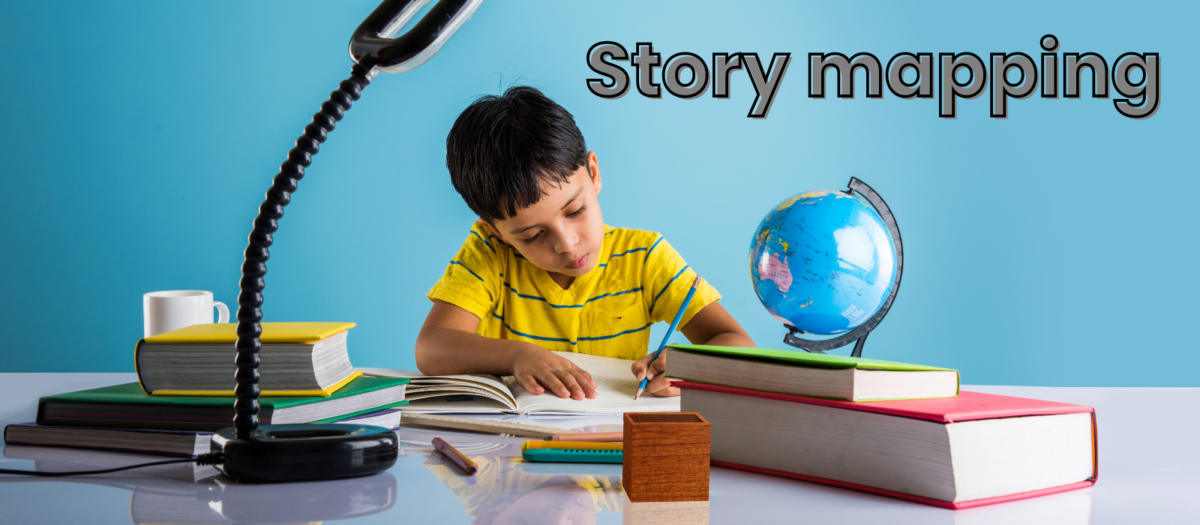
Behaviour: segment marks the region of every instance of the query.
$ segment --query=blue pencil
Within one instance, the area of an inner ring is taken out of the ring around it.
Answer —
[[[676,329],[681,320],[701,281],[701,277],[697,276],[692,286],[689,290],[658,349],[654,354],[647,367],[646,376],[641,380],[634,397],[635,401],[648,385],[649,379],[650,368],[660,355],[667,345],[671,335]]]

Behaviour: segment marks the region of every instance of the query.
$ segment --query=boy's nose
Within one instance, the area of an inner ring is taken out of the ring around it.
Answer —
[[[560,231],[558,236],[556,236],[558,240],[555,247],[557,253],[570,253],[579,242],[579,237],[573,230],[565,229]]]

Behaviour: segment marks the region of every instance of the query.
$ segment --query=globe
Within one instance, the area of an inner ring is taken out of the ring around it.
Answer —
[[[834,335],[850,331],[867,321],[883,306],[893,287],[897,271],[895,244],[884,222],[875,210],[851,194],[839,191],[815,191],[790,197],[774,208],[763,218],[754,235],[750,248],[749,264],[752,282],[759,298],[768,311],[781,322],[811,334]]]

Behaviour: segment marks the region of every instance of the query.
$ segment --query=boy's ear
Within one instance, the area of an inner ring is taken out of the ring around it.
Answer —
[[[506,244],[510,244],[501,234],[497,228],[488,221],[482,219],[478,219],[477,222],[481,225],[487,230],[494,236]]]
[[[587,167],[592,184],[597,195],[601,192],[602,186],[602,178],[598,164],[598,160],[595,151],[589,151],[587,158]]]

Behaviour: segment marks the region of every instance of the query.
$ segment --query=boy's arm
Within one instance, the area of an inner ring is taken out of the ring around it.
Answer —
[[[515,376],[519,384],[534,395],[547,391],[564,398],[570,397],[579,400],[596,397],[596,384],[587,372],[579,368],[572,362],[536,345],[521,341],[487,338],[474,333],[481,319],[470,312],[447,302],[436,299],[417,338],[415,354],[418,368],[426,375],[450,375],[478,373]]]
[[[734,318],[717,302],[712,302],[695,314],[681,330],[692,344],[754,348],[755,343]],[[646,391],[658,396],[680,396],[680,390],[670,386],[663,372],[666,366],[666,357],[665,353],[651,365],[650,372],[651,380],[647,386]],[[653,352],[632,365],[632,370],[639,383],[646,374],[647,365],[653,356]]]

